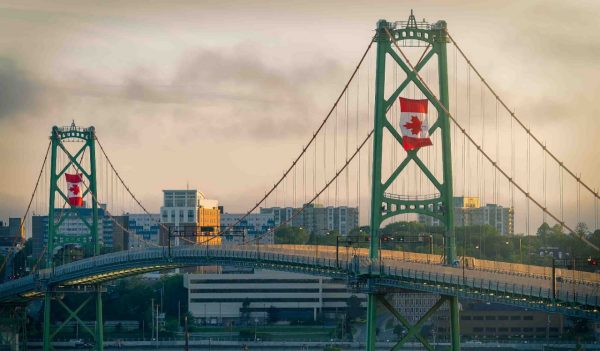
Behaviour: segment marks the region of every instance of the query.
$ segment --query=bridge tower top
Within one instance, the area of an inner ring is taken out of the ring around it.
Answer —
[[[70,247],[82,249],[84,254],[88,256],[100,254],[100,239],[98,229],[98,208],[96,179],[95,130],[94,126],[86,127],[78,127],[73,120],[70,126],[53,126],[51,132],[51,152],[48,225],[48,237],[46,253],[46,267],[53,267],[59,251],[63,252],[63,260],[65,250]],[[67,232],[68,227],[81,223],[88,231],[88,235],[72,235]],[[82,142],[84,144],[74,143],[76,141]]]

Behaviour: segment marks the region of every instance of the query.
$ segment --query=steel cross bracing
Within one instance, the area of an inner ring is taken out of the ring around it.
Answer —
[[[50,138],[51,142],[50,183],[48,226],[48,238],[46,254],[46,270],[52,270],[56,265],[54,261],[54,246],[59,242],[64,246],[69,243],[80,244],[88,255],[96,256],[100,254],[100,239],[98,229],[98,212],[95,143],[96,138],[94,127],[84,128],[77,127],[73,121],[72,126],[64,127],[53,126]],[[59,305],[69,313],[68,321],[75,318],[77,322],[83,325],[77,314],[91,299],[95,300],[96,327],[94,331],[87,329],[92,335],[95,341],[95,350],[103,351],[103,327],[102,288],[100,284],[95,285],[91,296],[80,306],[73,310],[63,303],[60,299],[62,295],[56,294],[54,290],[57,286],[48,283],[42,279],[40,285],[44,298],[43,350],[48,351],[52,349],[52,340],[57,332],[51,333],[51,308],[53,301],[57,301]],[[56,198],[62,199],[65,204],[69,204],[69,199],[59,185],[61,177],[70,169],[77,174],[81,174],[83,183],[86,188],[82,192],[81,198],[91,195],[91,223],[79,212],[77,206],[69,206],[65,213],[64,206],[58,219],[55,210]],[[61,233],[61,226],[71,213],[89,229],[90,242],[85,238],[70,236]],[[82,146],[73,153],[66,147],[64,141],[74,140],[83,142]],[[58,165],[58,157],[59,153],[67,157],[66,165]],[[82,161],[86,155],[87,151],[88,167]],[[68,322],[64,321],[57,330],[59,330]]]
[[[445,227],[445,265],[452,266],[457,264],[454,227],[452,164],[449,115],[447,113],[449,101],[446,44],[447,40],[445,21],[440,21],[430,26],[417,26],[412,12],[409,20],[404,28],[398,28],[395,24],[382,20],[378,21],[376,30],[377,54],[376,63],[374,129],[371,204],[370,243],[369,258],[374,261],[379,260],[379,231],[383,220],[405,213],[413,213],[426,215],[439,219]],[[403,145],[403,139],[387,115],[390,108],[407,88],[411,83],[422,92],[437,111],[438,117],[429,130],[429,135],[440,134],[442,153],[443,178],[438,180],[418,156],[419,149],[409,150],[403,161],[398,164],[387,180],[382,178],[383,135],[387,131],[398,144]],[[424,198],[406,199],[388,193],[391,184],[406,171],[410,162],[416,163],[420,172],[428,178],[440,194],[436,196]],[[426,49],[416,67],[409,67],[393,48],[392,43],[396,44],[396,40],[427,43]],[[448,302],[450,313],[451,347],[453,351],[460,351],[460,336],[458,298],[454,295],[442,295],[439,303]],[[367,351],[374,351],[376,347],[376,324],[377,302],[385,299],[373,291],[369,291],[367,313]],[[419,84],[419,72],[435,56],[437,60],[439,98]],[[401,68],[407,77],[400,84],[394,83],[391,96],[385,97],[387,60],[388,56],[392,59],[392,63]],[[382,272],[370,271],[367,280],[378,280]],[[429,345],[423,338],[418,338],[424,347],[430,349]],[[398,311],[388,308],[393,315],[397,315]],[[400,347],[406,340],[402,339],[396,347]],[[374,282],[369,281],[368,286],[374,286]],[[408,329],[420,328],[419,324]],[[391,306],[388,302],[383,306]],[[430,315],[426,313],[425,320]]]
[[[88,258],[50,269],[45,269],[31,275],[0,285],[0,302],[4,303],[21,301],[42,296],[46,288],[70,291],[83,286],[92,287],[96,284],[138,274],[170,268],[209,265],[223,265],[246,266],[283,271],[300,272],[343,279],[349,278],[358,281],[375,272],[379,275],[373,279],[372,291],[379,293],[387,287],[401,288],[500,303],[595,320],[600,320],[600,282],[597,277],[586,280],[562,281],[557,284],[556,300],[552,300],[551,276],[519,274],[504,271],[495,271],[472,269],[464,271],[460,268],[443,265],[440,261],[441,256],[405,253],[385,250],[381,250],[381,260],[374,261],[369,258],[367,249],[356,249],[353,254],[341,249],[337,254],[334,246],[320,246],[316,257],[313,245],[273,245],[261,244],[260,249],[255,245],[223,247],[173,247],[170,256],[167,248],[151,248],[135,251],[124,251]]]

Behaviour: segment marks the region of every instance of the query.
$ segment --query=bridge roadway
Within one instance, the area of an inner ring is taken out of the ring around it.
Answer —
[[[570,279],[565,276],[557,282],[555,299],[552,295],[551,277],[543,274],[530,274],[441,265],[439,256],[382,250],[380,260],[370,261],[366,249],[340,248],[337,254],[334,246],[260,245],[186,246],[173,248],[170,253],[166,247],[117,252],[89,258],[38,272],[0,285],[0,302],[21,301],[28,298],[41,297],[46,289],[61,290],[82,290],[94,284],[152,271],[189,266],[228,265],[306,273],[346,280],[359,290],[376,289],[383,293],[399,288],[456,296],[506,304],[600,321],[600,280],[588,274],[586,279],[579,279],[585,274],[574,273]],[[367,277],[372,277],[371,284],[367,284]]]

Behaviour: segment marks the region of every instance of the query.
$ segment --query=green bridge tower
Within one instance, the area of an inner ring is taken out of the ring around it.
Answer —
[[[59,258],[55,251],[62,249],[64,253],[68,245],[75,245],[83,250],[85,256],[95,256],[100,254],[100,240],[98,228],[98,200],[96,179],[95,136],[95,127],[83,128],[77,127],[74,122],[70,127],[53,127],[51,133],[51,152],[48,227],[48,238],[46,252],[46,271],[51,270],[60,263],[56,262]],[[48,351],[52,349],[51,340],[72,320],[80,324],[83,330],[91,334],[95,341],[95,350],[103,351],[103,336],[102,289],[100,284],[77,287],[68,287],[62,288],[50,285],[45,280],[44,303],[43,350]],[[81,189],[77,190],[82,200],[87,198],[91,203],[91,216],[84,216],[80,205],[71,205],[68,196],[68,190],[59,186],[64,183],[60,181],[69,170],[81,176]],[[85,325],[78,315],[91,300],[95,300],[96,327],[92,329]],[[67,311],[69,316],[56,330],[51,330],[51,306],[53,302]],[[79,221],[89,230],[88,235],[69,235],[63,231],[61,227],[67,219]],[[62,301],[62,297],[68,293],[81,293],[89,295],[80,305],[73,309]],[[77,146],[74,153],[66,146],[70,142]],[[63,210],[56,211],[57,199]],[[44,271],[39,273],[43,282]],[[61,164],[57,163],[62,159],[66,160]]]
[[[381,19],[377,24],[375,40],[377,44],[375,87],[375,105],[372,183],[370,259],[375,263],[379,258],[379,232],[382,221],[396,215],[410,213],[420,214],[434,217],[445,225],[445,265],[457,265],[455,241],[452,180],[451,141],[450,143],[449,102],[446,45],[448,41],[445,20],[431,25],[424,22],[417,23],[412,11],[408,21],[393,23]],[[404,160],[399,163],[388,179],[382,179],[383,134],[387,131],[395,141],[402,145],[402,137],[387,116],[387,112],[411,83],[424,94],[437,111],[438,118],[430,127],[429,131],[432,138],[439,132],[442,150],[443,179],[437,179],[420,158],[417,149],[408,151]],[[400,349],[410,338],[416,337],[428,351],[434,349],[420,333],[422,326],[440,306],[448,301],[450,309],[451,351],[460,350],[458,297],[442,296],[414,326],[386,300],[383,292],[373,288],[373,284],[369,283],[367,322],[367,351],[374,351],[376,339],[376,314],[378,302],[388,309],[408,331],[392,350]],[[388,192],[393,182],[401,176],[411,162],[415,163],[419,170],[434,186],[439,193],[432,197],[414,198],[395,196]],[[396,44],[403,47],[403,43],[420,43],[428,49],[420,61],[414,65],[416,72],[405,62],[394,48]],[[434,96],[415,74],[425,67],[435,55],[437,62],[439,97]],[[386,61],[391,57],[391,63],[400,67],[406,74],[406,79],[393,87],[391,95],[387,99],[385,95],[386,79]],[[382,274],[373,270],[370,277]]]

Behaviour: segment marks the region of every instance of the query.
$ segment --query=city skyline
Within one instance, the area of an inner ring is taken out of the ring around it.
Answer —
[[[0,37],[0,72],[8,83],[0,115],[0,164],[5,165],[0,175],[0,218],[22,216],[38,164],[52,125],[93,125],[124,178],[134,184],[132,191],[150,208],[159,208],[161,189],[190,184],[218,199],[238,213],[249,208],[288,164],[323,116],[359,56],[378,19],[405,20],[411,6],[419,19],[446,20],[455,36],[505,98],[562,159],[567,159],[591,185],[599,184],[599,160],[593,156],[600,123],[594,118],[597,62],[594,55],[600,42],[590,6],[599,6],[581,1],[566,5],[559,2],[498,2],[498,6],[480,6],[467,0],[450,5],[437,0],[399,7],[395,2],[383,2],[376,8],[356,1],[340,8],[335,1],[308,6],[287,2],[238,2],[197,4],[185,1],[170,5],[166,12],[161,4],[141,8],[130,3],[103,7],[57,4],[7,2],[0,9],[3,33]],[[195,158],[218,166],[214,171],[202,172],[200,162],[185,162]],[[157,165],[168,160],[182,165],[178,172]],[[515,94],[513,87],[523,78],[531,88]],[[575,136],[568,144],[559,141],[566,127]],[[334,10],[340,14],[338,21],[324,20]],[[506,65],[495,65],[494,57],[505,57]],[[565,204],[567,214],[575,212],[573,202]],[[14,31],[29,33],[25,37],[11,38]],[[277,155],[266,160],[254,156],[267,153]],[[579,20],[564,22],[565,13]],[[223,28],[222,19],[237,25]],[[517,220],[518,231],[522,231],[523,220]],[[544,58],[544,68],[535,63]],[[587,33],[584,41],[578,33]]]

